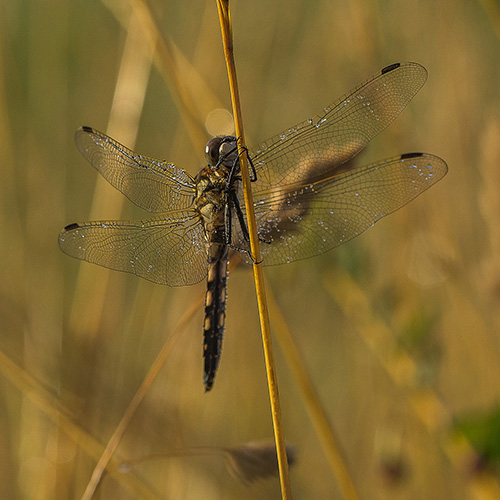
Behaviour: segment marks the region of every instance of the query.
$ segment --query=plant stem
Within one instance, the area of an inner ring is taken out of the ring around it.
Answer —
[[[291,499],[291,493],[288,470],[288,466],[283,428],[282,423],[278,387],[270,330],[269,317],[265,291],[265,287],[254,212],[252,195],[245,148],[242,118],[234,59],[232,30],[229,6],[229,0],[217,0],[220,23],[231,94],[232,103],[235,122],[235,129],[238,140],[239,155],[250,242],[252,258],[254,262],[253,267],[265,359],[274,431],[277,453],[282,496],[283,499]]]

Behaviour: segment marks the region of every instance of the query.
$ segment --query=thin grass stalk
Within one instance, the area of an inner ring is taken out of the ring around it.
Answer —
[[[338,486],[344,498],[348,500],[360,500],[343,456],[339,442],[322,405],[301,356],[300,352],[293,339],[285,319],[276,301],[271,289],[268,295],[269,308],[273,318],[274,332],[296,384],[302,397],[303,403],[314,427]]]
[[[160,371],[173,348],[179,338],[187,325],[199,309],[203,303],[204,295],[200,295],[198,299],[192,302],[190,306],[185,312],[174,330],[165,343],[154,361],[140,386],[128,406],[114,432],[107,444],[92,474],[91,478],[83,495],[81,500],[91,500],[92,497],[107,467],[131,421],[138,407],[143,400]]]
[[[247,219],[252,257],[254,262],[253,267],[265,359],[271,407],[279,470],[282,498],[291,499],[291,490],[290,486],[284,432],[282,424],[278,387],[270,330],[269,317],[265,292],[265,286],[258,240],[257,230],[253,206],[253,200],[247,163],[246,159],[243,126],[233,49],[232,29],[229,5],[229,0],[217,0],[217,4],[229,81],[239,154]]]
[[[119,467],[122,472],[126,472],[136,465],[144,463],[148,461],[166,459],[177,457],[203,456],[222,457],[229,472],[243,484],[248,485],[254,482],[268,477],[277,473],[276,449],[274,441],[262,441],[258,442],[250,442],[231,447],[196,447],[180,449],[173,448],[163,453],[158,453],[144,456],[122,463]],[[289,447],[288,452],[288,458],[292,464],[295,457],[295,451],[294,447]]]

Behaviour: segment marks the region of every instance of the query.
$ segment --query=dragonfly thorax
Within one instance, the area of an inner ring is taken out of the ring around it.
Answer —
[[[211,166],[207,166],[198,173],[195,179],[196,185],[196,195],[195,203],[200,214],[205,221],[209,221],[219,213],[223,213],[227,197],[226,193],[227,177],[221,169],[214,171]]]
[[[195,205],[202,218],[205,229],[208,233],[215,231],[220,235],[216,238],[222,242],[226,223],[225,219],[227,211],[228,196],[231,190],[235,190],[235,185],[239,179],[239,168],[236,138],[232,136],[213,137],[206,145],[205,152],[209,164],[199,172],[195,179],[196,189]]]
[[[231,136],[224,136],[222,137],[214,137],[207,142],[205,149],[205,154],[209,164],[199,172],[195,179],[196,187],[196,198],[195,203],[199,212],[203,219],[206,227],[207,222],[211,227],[220,225],[224,228],[224,217],[228,194],[234,187],[239,178],[239,169],[237,145],[237,141],[235,137]]]

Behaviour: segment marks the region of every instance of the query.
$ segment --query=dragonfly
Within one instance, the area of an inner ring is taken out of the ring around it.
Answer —
[[[383,217],[399,209],[442,179],[447,174],[447,165],[441,158],[427,153],[407,153],[364,166],[354,166],[351,160],[397,117],[425,83],[428,71],[417,62],[391,64],[312,118],[288,129],[257,147],[245,151],[250,161],[251,187],[263,265],[284,264],[322,254],[356,237]],[[152,282],[172,286],[191,285],[207,279],[203,333],[204,383],[206,392],[212,388],[220,359],[225,322],[228,261],[234,253],[247,263],[254,262],[250,250],[246,211],[243,199],[237,137],[227,136],[211,138],[205,147],[206,164],[195,177],[171,163],[136,153],[104,134],[89,127],[81,127],[75,134],[77,148],[107,181],[140,207],[158,215],[136,221],[98,221],[69,224],[59,234],[59,247],[68,255],[112,269],[132,273]]]

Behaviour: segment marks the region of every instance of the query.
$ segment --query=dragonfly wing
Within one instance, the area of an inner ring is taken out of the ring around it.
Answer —
[[[319,175],[326,172],[332,173],[365,147],[369,141],[388,126],[402,111],[424,84],[427,78],[427,70],[417,63],[398,63],[385,68],[372,78],[327,108],[319,115],[287,130],[262,144],[250,154],[257,172],[258,179],[253,187],[259,190],[258,185],[267,186],[285,185],[297,182],[308,176]]]
[[[266,190],[254,192],[254,205],[259,236],[261,241],[260,249],[264,265],[282,264],[318,255],[344,243],[365,231],[381,218],[399,209],[443,178],[447,171],[447,164],[439,157],[423,153],[410,153],[331,176],[318,176],[306,182],[273,187]],[[248,262],[248,257],[241,253],[242,258]]]
[[[193,211],[173,212],[157,217],[136,221],[100,221],[72,224],[63,229],[59,236],[59,244],[63,252],[71,256],[112,269],[132,273],[154,282],[174,286],[190,285],[200,281],[207,275],[207,245],[204,229],[197,214]]]
[[[89,127],[82,127],[76,131],[75,139],[77,147],[82,154],[104,177],[107,181],[140,207],[151,212],[161,212],[184,209],[192,206],[195,191],[193,178],[183,170],[176,168],[173,164],[137,154],[106,135]]]

